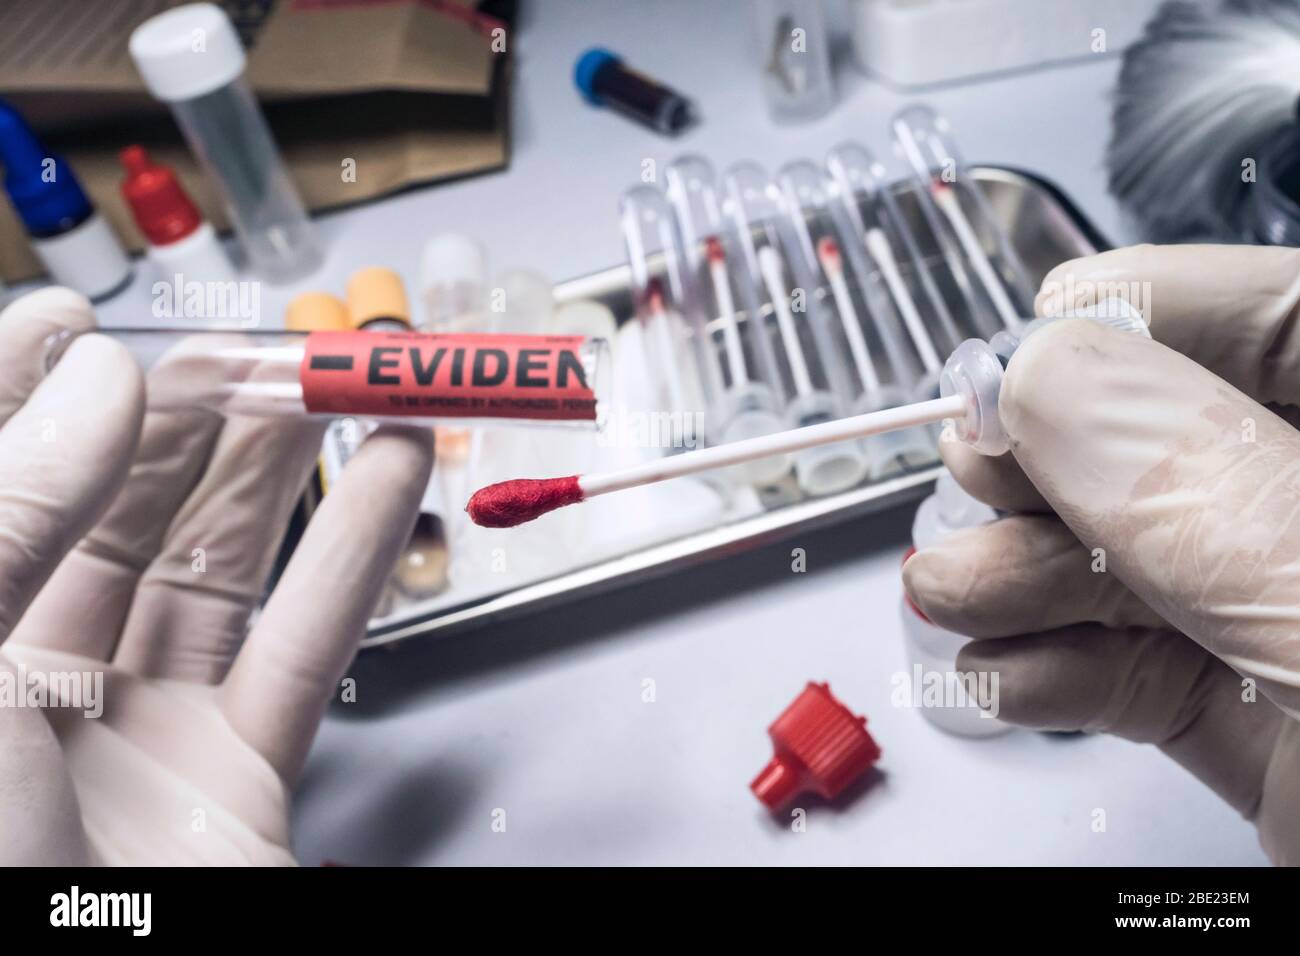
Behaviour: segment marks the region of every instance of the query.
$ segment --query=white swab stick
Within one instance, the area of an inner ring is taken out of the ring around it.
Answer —
[[[579,476],[578,481],[585,498],[763,458],[796,452],[808,448],[932,423],[965,415],[965,402],[961,396],[953,395],[776,433],[684,453],[608,473]]]
[[[838,244],[827,235],[818,242],[818,255],[827,276],[859,379],[866,394],[879,390],[880,382],[844,276],[842,259]]]
[[[709,270],[723,329],[723,337],[731,379],[731,388],[749,382],[749,378],[741,339],[736,319],[736,310],[730,286],[725,255],[720,241],[715,237],[710,237],[706,242]]]
[[[786,352],[796,392],[801,396],[812,395],[814,388],[795,324],[783,278],[779,257],[771,246],[764,246],[758,252],[758,264],[775,312],[780,336]]]
[[[665,306],[662,294],[657,281],[653,281],[647,292],[647,307],[649,314],[649,323],[656,347],[661,353],[662,370],[666,376],[669,402],[672,410],[686,410],[685,392],[679,372],[679,355],[673,328],[676,315],[670,316]]]
[[[1017,310],[1006,293],[1005,289],[983,249],[953,189],[945,183],[936,180],[931,191],[937,204],[949,220],[966,255],[987,292],[1005,326],[1012,331],[1018,331],[1023,324]]]
[[[941,369],[942,364],[923,320],[904,282],[890,243],[882,230],[876,226],[867,230],[864,236],[864,243],[869,254],[876,263],[882,275],[920,357],[926,373],[931,374]]]

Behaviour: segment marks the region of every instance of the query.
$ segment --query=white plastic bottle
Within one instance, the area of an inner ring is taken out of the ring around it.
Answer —
[[[926,618],[904,593],[902,604],[902,619],[910,679],[913,685],[913,703],[932,724],[948,732],[969,737],[988,737],[1006,732],[1011,726],[983,712],[976,702],[966,697],[954,675],[958,651],[972,639],[958,633],[938,627]],[[912,530],[914,550],[919,551],[936,544],[955,531],[988,523],[998,517],[994,510],[966,493],[948,471],[944,470],[937,480],[934,492],[918,506]],[[942,687],[942,696],[930,706],[928,694],[917,700],[918,692],[928,684],[933,688]],[[996,685],[986,678],[985,683],[977,686],[996,692]],[[950,692],[958,688],[955,700]]]
[[[107,221],[90,202],[69,164],[61,157],[49,152],[17,111],[0,100],[0,170],[3,174],[3,186],[29,238],[33,249],[54,282],[67,286],[94,300],[106,298],[125,288],[132,276],[131,263]]]

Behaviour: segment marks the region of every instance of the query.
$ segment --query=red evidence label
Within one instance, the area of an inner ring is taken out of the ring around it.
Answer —
[[[309,412],[342,415],[378,415],[441,418],[489,418],[567,421],[596,421],[596,397],[580,352],[587,339],[574,336],[548,336],[355,331],[309,333],[300,370],[304,404]]]

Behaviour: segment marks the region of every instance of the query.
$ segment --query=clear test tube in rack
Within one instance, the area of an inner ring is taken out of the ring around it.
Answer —
[[[870,266],[859,219],[846,215],[837,184],[824,169],[806,160],[784,166],[778,178],[787,206],[798,214],[790,218],[808,269],[825,278],[820,303],[832,354],[838,356],[848,380],[849,413],[862,414],[909,403],[921,377],[915,352],[908,348],[877,267]],[[930,430],[920,427],[868,437],[863,441],[872,477],[931,463],[937,453]],[[910,290],[902,291],[910,305]],[[902,281],[895,277],[890,288]]]
[[[716,426],[709,431],[721,444],[773,433],[787,427],[776,388],[775,362],[768,344],[755,328],[752,310],[742,311],[738,304],[737,285],[742,296],[748,296],[735,267],[738,257],[737,239],[724,219],[713,167],[704,158],[691,155],[674,160],[665,170],[666,192],[678,224],[679,256],[688,277],[691,306],[705,332],[703,345],[704,380],[717,382]],[[757,486],[775,485],[789,472],[791,461],[783,455],[742,465],[736,474],[744,481]]]
[[[912,170],[923,212],[947,256],[960,255],[973,272],[985,299],[990,305],[998,324],[983,330],[993,335],[1000,327],[1015,332],[1021,327],[1023,315],[1031,314],[1034,294],[1026,269],[993,216],[982,190],[969,174],[946,120],[924,105],[914,105],[897,112],[891,123],[897,151]],[[992,257],[985,249],[986,242],[994,248]]]
[[[789,427],[803,427],[843,417],[846,407],[845,396],[849,389],[847,372],[839,366],[824,327],[815,255],[804,232],[799,208],[787,208],[779,189],[760,165],[741,162],[727,172],[724,183],[728,212],[734,220],[742,248],[745,279],[758,301],[755,311],[765,338],[774,351]],[[866,451],[857,443],[840,443],[805,449],[794,456],[795,473],[802,490],[811,496],[831,494],[857,485],[869,471]]]
[[[704,362],[700,351],[705,335],[697,314],[688,308],[688,286],[678,248],[679,244],[672,208],[661,189],[645,184],[628,189],[620,199],[620,218],[631,276],[631,291],[652,378],[658,388],[660,409],[673,415],[673,427],[684,431],[678,437],[685,439],[685,424],[710,407],[701,373]],[[685,440],[673,442],[672,448],[685,447]]]
[[[848,141],[831,150],[826,160],[842,221],[856,239],[848,248],[863,253],[850,261],[864,264],[867,276],[877,275],[885,287],[886,307],[899,318],[921,369],[921,392],[928,392],[946,355],[973,332],[961,333],[936,283],[928,262],[900,209],[887,180],[885,169],[865,147]]]
[[[123,342],[147,374],[146,406],[153,411],[206,410],[220,414],[271,417],[361,418],[407,424],[469,423],[597,428],[609,390],[609,347],[604,340],[575,337],[368,331],[279,331],[202,329],[103,328],[94,330]],[[45,348],[45,372],[52,367],[80,333],[64,332],[50,336]]]

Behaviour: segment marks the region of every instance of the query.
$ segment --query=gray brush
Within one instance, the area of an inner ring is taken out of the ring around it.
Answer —
[[[1161,7],[1146,28],[1144,37],[1124,53],[1107,160],[1111,190],[1154,240],[1270,238],[1256,235],[1259,212],[1250,207],[1265,195],[1250,192],[1260,186],[1243,174],[1251,167],[1262,182],[1268,157],[1285,147],[1293,161],[1297,102],[1300,97],[1300,0],[1219,0],[1213,3],[1172,0]],[[1272,188],[1270,198],[1291,202]]]

